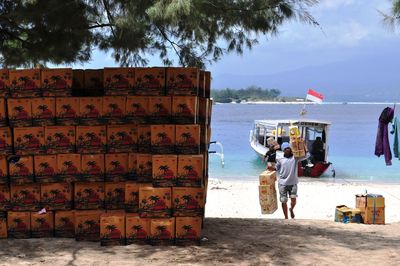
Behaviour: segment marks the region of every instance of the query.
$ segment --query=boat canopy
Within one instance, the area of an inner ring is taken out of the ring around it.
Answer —
[[[294,125],[296,126],[315,127],[322,126],[322,127],[331,125],[331,123],[326,121],[315,120],[305,119],[297,119],[299,120],[293,119],[295,120],[255,120],[255,124],[267,127],[288,126]]]

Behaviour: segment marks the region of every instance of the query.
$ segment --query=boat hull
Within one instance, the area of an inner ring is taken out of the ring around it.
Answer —
[[[299,162],[298,169],[298,176],[301,177],[308,177],[317,178],[323,175],[329,167],[331,164],[332,163],[320,162],[316,162],[313,167],[306,167],[308,166],[303,167],[301,164],[301,162]]]

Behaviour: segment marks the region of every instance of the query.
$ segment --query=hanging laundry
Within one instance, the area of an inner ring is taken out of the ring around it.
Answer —
[[[389,142],[388,133],[388,124],[393,120],[394,114],[394,109],[390,108],[391,107],[386,107],[382,112],[379,118],[378,130],[376,139],[375,150],[375,155],[379,157],[384,154],[385,158],[386,165],[392,165],[392,156]]]
[[[393,129],[391,132],[394,136],[393,150],[394,156],[395,157],[399,159],[400,159],[400,121],[396,116],[393,121]]]

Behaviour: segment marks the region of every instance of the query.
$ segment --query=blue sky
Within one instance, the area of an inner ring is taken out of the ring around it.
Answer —
[[[242,56],[231,54],[207,67],[213,74],[214,79],[226,75],[268,75],[313,66],[320,66],[336,62],[361,59],[379,56],[400,56],[400,34],[392,31],[384,25],[378,10],[389,11],[390,7],[390,0],[320,0],[320,5],[313,7],[310,11],[320,24],[320,28],[295,21],[287,22],[280,30],[279,34],[275,36],[260,36],[260,44],[256,46],[250,51],[246,51]],[[77,65],[73,67],[94,68],[99,68],[116,65],[111,56],[95,50],[92,62],[81,65]],[[151,58],[150,65],[160,65],[158,58]],[[228,79],[224,84],[230,85]]]

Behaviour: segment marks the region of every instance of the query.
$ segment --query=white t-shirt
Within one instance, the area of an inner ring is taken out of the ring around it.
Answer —
[[[277,168],[279,178],[278,183],[282,185],[294,185],[298,184],[298,161],[300,161],[293,156],[289,158],[284,157],[277,159],[276,170]]]

